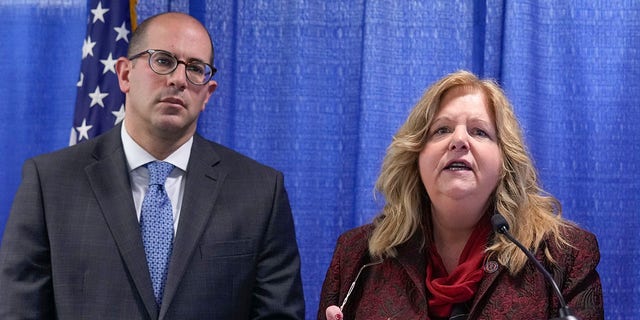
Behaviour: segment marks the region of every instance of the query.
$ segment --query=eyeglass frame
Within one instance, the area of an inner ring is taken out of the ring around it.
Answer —
[[[211,74],[205,82],[201,83],[197,83],[190,79],[187,69],[189,62],[184,61],[177,58],[176,55],[168,51],[159,49],[148,49],[143,51],[126,58],[129,60],[133,60],[139,58],[144,54],[149,54],[148,63],[151,70],[155,73],[159,75],[165,75],[170,74],[176,70],[179,64],[185,65],[185,75],[188,81],[195,85],[204,85],[210,81],[217,72],[216,68],[210,64],[199,60],[194,60],[207,66],[211,69]],[[176,60],[176,64],[171,71],[165,73],[161,73],[154,69],[153,64],[151,58],[154,53],[164,53],[172,57]]]
[[[379,260],[371,262],[368,263],[363,265],[359,270],[348,291],[342,303],[339,308],[341,312],[342,311],[347,303],[350,296],[353,291],[360,276],[363,271],[364,270],[372,266],[380,264],[384,261],[383,259],[379,259]]]

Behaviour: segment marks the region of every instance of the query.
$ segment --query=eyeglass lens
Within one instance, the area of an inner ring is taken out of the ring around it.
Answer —
[[[150,56],[150,60],[149,60],[152,70],[159,74],[168,74],[172,72],[176,69],[179,62],[177,59],[169,53],[161,51],[155,51]],[[203,84],[210,80],[213,72],[210,66],[202,62],[197,61],[186,62],[180,62],[181,63],[185,64],[186,75],[189,80],[197,84]]]

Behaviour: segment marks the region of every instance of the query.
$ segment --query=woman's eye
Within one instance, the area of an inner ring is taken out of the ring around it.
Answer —
[[[443,127],[436,129],[433,133],[433,135],[438,135],[448,133],[451,131],[449,129],[445,127]]]
[[[474,129],[473,132],[473,134],[478,136],[485,137],[489,137],[488,133],[485,131],[481,129]]]

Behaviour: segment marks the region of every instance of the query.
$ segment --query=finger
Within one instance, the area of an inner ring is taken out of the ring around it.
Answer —
[[[332,305],[333,306],[329,306],[326,310],[326,316],[327,320],[341,320],[343,319],[343,315],[339,307]]]

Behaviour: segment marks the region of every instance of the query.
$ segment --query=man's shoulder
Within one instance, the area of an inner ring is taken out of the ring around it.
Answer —
[[[83,162],[98,156],[97,152],[111,152],[118,151],[122,152],[122,145],[118,139],[119,138],[118,131],[112,129],[97,137],[77,143],[71,146],[64,147],[45,153],[35,156],[32,159],[37,162],[42,163],[46,163],[61,164],[61,162]]]
[[[273,172],[280,172],[274,168],[238,151],[214,141],[209,140],[199,135],[194,135],[194,147],[198,148],[194,151],[201,154],[206,154],[211,152],[213,156],[218,157],[222,165],[229,167],[234,167],[241,168],[244,170],[261,170]]]

